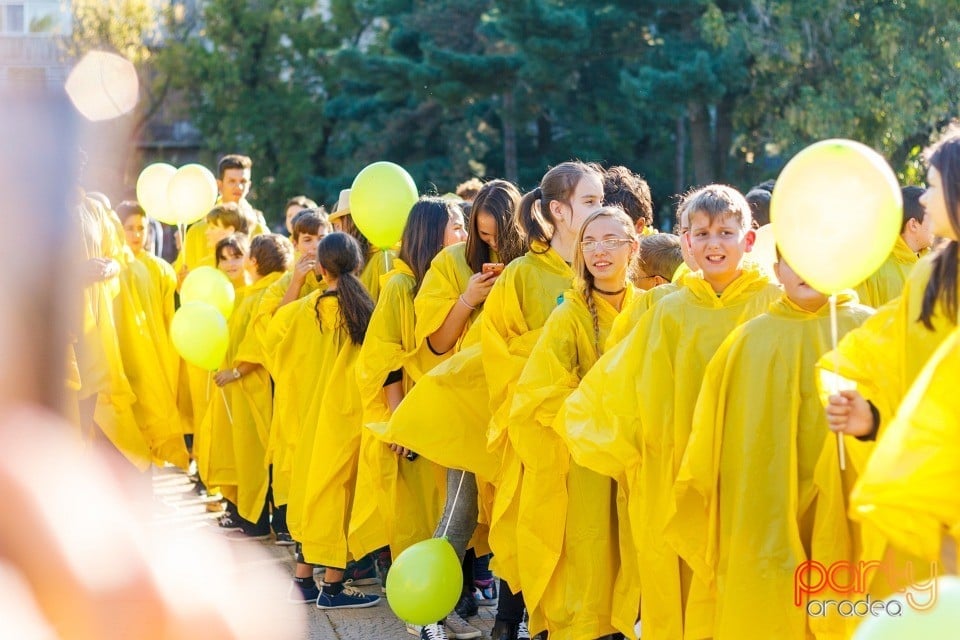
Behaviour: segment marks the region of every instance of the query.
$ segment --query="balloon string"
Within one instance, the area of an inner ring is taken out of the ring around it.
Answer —
[[[224,405],[227,415],[229,421],[232,427],[233,421],[232,414],[226,397],[224,389],[222,387],[218,387],[223,400]]]
[[[385,249],[383,252],[384,256],[385,272],[389,272],[391,268],[390,259],[390,255],[389,250]]]
[[[831,332],[834,372],[831,391],[832,395],[837,395],[840,391],[839,386],[839,369],[840,365],[838,347],[838,323],[837,294],[832,294],[829,299],[830,307]],[[843,433],[837,432],[839,461],[840,469],[845,472],[845,447]]]
[[[446,538],[447,532],[452,520],[452,516],[455,511],[458,501],[466,471],[462,471],[461,476],[449,513],[441,538]]]

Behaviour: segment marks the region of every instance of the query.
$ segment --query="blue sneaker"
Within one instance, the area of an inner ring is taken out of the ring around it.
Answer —
[[[295,580],[291,583],[289,590],[287,599],[289,603],[302,604],[316,602],[320,594],[320,590],[314,581],[311,579],[308,581],[299,582]]]
[[[320,609],[343,609],[366,608],[374,606],[378,604],[380,600],[380,596],[376,595],[368,595],[359,590],[346,584],[338,595],[333,595],[326,593],[321,589],[320,593],[316,601],[316,606]]]

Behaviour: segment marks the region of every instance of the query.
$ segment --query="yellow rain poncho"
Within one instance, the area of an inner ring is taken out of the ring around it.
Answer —
[[[189,270],[204,265],[215,266],[214,248],[207,245],[206,235],[207,223],[206,218],[202,218],[188,227],[181,250],[173,264],[175,271],[179,272],[185,265]],[[250,238],[270,232],[265,226],[255,219],[251,218],[249,233]],[[248,203],[248,215],[252,216],[254,212]]]
[[[486,431],[490,416],[479,341],[479,319],[481,310],[472,312],[469,327],[454,348],[455,353],[423,375],[405,397],[388,423],[370,424],[382,439],[402,445],[447,468],[466,470],[478,476],[478,483],[490,485],[499,467],[499,459],[488,451],[486,445]],[[423,347],[427,337],[439,329],[466,286],[472,273],[464,255],[465,243],[445,248],[433,260],[414,301],[416,321],[414,330],[417,347]]]
[[[637,325],[641,317],[651,308],[664,297],[679,290],[681,285],[673,283],[661,285],[649,290],[637,292],[629,306],[625,305],[622,311],[614,320],[607,339],[606,347],[611,348],[623,340]]]
[[[486,300],[481,318],[481,336],[482,362],[488,387],[491,418],[488,431],[488,448],[501,458],[490,524],[489,542],[494,554],[494,571],[508,582],[512,591],[522,591],[517,554],[517,526],[523,466],[513,446],[528,425],[509,420],[517,382],[550,314],[562,301],[563,292],[572,285],[573,271],[554,249],[540,242],[534,242],[530,251],[510,263],[498,278]]]
[[[114,313],[114,303],[120,292],[119,277],[87,285],[83,291],[82,323],[75,346],[76,360],[80,383],[78,398],[81,402],[94,401],[93,421],[114,446],[134,465],[142,470],[150,466],[151,451],[134,417],[133,408],[136,399],[124,370]],[[90,199],[84,199],[77,209],[80,220],[81,255],[84,259],[103,258],[117,259],[121,257],[123,244],[119,233],[100,204]]]
[[[277,310],[270,321],[262,339],[267,368],[274,381],[274,411],[265,458],[267,463],[273,465],[273,492],[276,505],[288,504],[294,453],[300,440],[304,417],[309,410],[315,390],[326,377],[323,364],[330,366],[330,356],[322,351],[324,346],[329,347],[318,325],[314,309],[322,292],[316,291]],[[311,427],[309,437],[311,443],[314,431]]]
[[[393,251],[386,251],[376,248],[371,248],[370,252],[367,256],[366,261],[359,278],[375,303],[377,303],[380,293],[380,289],[383,283],[383,276],[389,272],[393,267],[393,261],[397,254]]]
[[[676,552],[662,537],[674,504],[673,487],[691,427],[694,408],[706,365],[733,328],[760,314],[781,294],[759,271],[747,269],[718,296],[698,273],[684,277],[685,286],[678,293],[663,298],[627,337],[598,361],[564,405],[568,447],[577,463],[618,480],[627,490],[629,515],[619,512],[621,520],[628,519],[632,528],[643,593],[641,612],[644,640],[710,637],[713,606],[705,585],[699,581],[692,583],[687,567],[682,567]]]
[[[226,367],[233,368],[244,362],[262,365],[224,388],[233,394],[228,396],[233,417],[233,437],[234,457],[237,473],[237,505],[240,516],[249,521],[256,522],[263,508],[269,484],[268,466],[265,460],[273,409],[272,390],[270,375],[264,367],[266,359],[262,343],[250,324],[264,292],[282,276],[282,272],[274,272],[263,277],[248,287],[242,303],[235,309],[231,317],[248,318],[247,323],[232,361]]]
[[[851,517],[871,525],[894,546],[928,562],[940,560],[941,544],[944,534],[960,540],[960,399],[957,394],[957,382],[960,378],[960,330],[955,330],[933,356],[918,377],[901,405],[896,417],[886,428],[853,491]]]
[[[146,266],[125,247],[121,258],[120,289],[114,305],[114,313],[124,370],[137,399],[133,406],[134,415],[152,454],[153,461],[160,467],[167,461],[185,470],[189,463],[189,457],[185,447],[177,402],[177,384],[179,359],[171,356],[175,355],[165,321],[166,303],[160,299],[160,291],[154,291],[154,282]]]
[[[442,250],[432,261],[414,301],[416,317],[415,336],[417,347],[423,345],[428,337],[441,328],[449,313],[458,302],[460,295],[466,290],[469,280],[474,274],[466,260],[465,243],[458,243]],[[472,312],[461,336],[453,350],[455,352],[461,349],[470,326],[475,323],[481,312],[479,308]]]
[[[794,605],[794,579],[799,565],[809,559],[816,492],[812,476],[829,431],[826,417],[814,387],[813,373],[816,360],[831,347],[829,304],[814,313],[803,310],[785,296],[770,306],[769,311],[734,330],[724,341],[706,369],[693,420],[693,426],[676,482],[676,512],[667,528],[667,541],[717,595],[713,639],[768,638],[806,640],[809,634],[805,609]],[[855,296],[841,296],[837,312],[841,335],[865,321],[873,311],[856,303]]]
[[[639,601],[638,593],[632,602],[618,601],[614,594],[620,555],[616,509],[616,486],[612,479],[571,462],[568,449],[556,429],[555,418],[566,397],[578,386],[581,378],[594,365],[618,311],[598,294],[592,294],[599,325],[599,341],[595,336],[593,318],[580,291],[566,291],[563,303],[550,315],[516,385],[510,423],[519,425],[514,445],[524,470],[520,498],[517,529],[518,566],[532,634],[546,629],[553,640],[595,638],[620,631],[632,637]],[[629,284],[622,305],[629,305],[635,292]]]
[[[417,347],[414,332],[414,275],[407,265],[398,258],[393,260],[393,270],[384,276],[384,282],[356,364],[356,376],[363,408],[363,424],[385,423],[391,416],[383,386],[390,372],[402,369],[404,392],[408,391],[422,375],[441,360],[425,346]],[[362,519],[364,508],[359,501],[370,502],[370,508],[377,504],[385,525],[389,544],[394,558],[412,544],[431,537],[442,512],[445,497],[446,470],[423,456],[411,461],[400,457],[371,431],[364,430],[359,475],[371,479],[372,491],[356,495],[358,514]]]
[[[288,523],[292,536],[303,544],[303,553],[307,562],[342,568],[350,558],[358,556],[352,533],[348,545],[348,529],[358,529],[353,512],[356,488],[362,426],[362,407],[354,369],[360,346],[352,342],[340,316],[338,299],[332,291],[318,296],[319,328],[315,316],[311,327],[306,316],[297,320],[285,340],[295,340],[303,330],[321,334],[311,355],[319,364],[320,377],[309,381],[310,385],[304,387],[302,378],[297,390],[310,396],[310,403],[306,414],[302,416],[300,436],[295,446],[288,510]],[[362,531],[373,544],[383,545],[382,534]],[[313,315],[314,308],[299,304],[300,316]],[[374,529],[383,523],[370,522]]]
[[[906,243],[901,236],[898,236],[890,256],[868,279],[855,288],[862,304],[878,308],[901,295],[905,283],[912,269],[918,262],[919,258]]]
[[[292,281],[293,271],[288,271],[265,291],[261,299],[257,314],[260,319],[260,332],[264,331],[270,319],[277,311]],[[311,271],[307,275],[298,295],[298,300],[317,290],[324,291],[325,287],[322,281]]]

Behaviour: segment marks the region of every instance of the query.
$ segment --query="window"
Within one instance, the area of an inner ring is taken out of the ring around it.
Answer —
[[[2,29],[3,33],[14,34],[21,34],[25,32],[25,13],[23,4],[7,4],[3,6],[3,20]]]

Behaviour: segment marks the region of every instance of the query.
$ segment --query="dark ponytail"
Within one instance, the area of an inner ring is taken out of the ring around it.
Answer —
[[[958,300],[957,296],[958,282],[958,240],[951,240],[939,250],[932,262],[932,272],[924,292],[919,320],[930,330],[934,330],[933,320],[938,302],[951,325],[956,325],[958,318]],[[949,220],[955,237],[960,238],[960,130],[953,129],[940,141],[925,153],[928,165],[936,169],[940,175],[941,189]]]
[[[362,344],[374,307],[374,303],[366,289],[357,276],[364,262],[359,243],[349,234],[337,232],[325,236],[318,245],[317,256],[319,264],[333,277],[337,279],[336,292],[339,302],[339,311],[342,325],[346,328],[352,342],[357,345]],[[315,310],[319,324],[320,320],[319,308],[320,299],[318,298]]]
[[[523,196],[515,214],[515,224],[524,235],[528,250],[534,240],[547,244],[553,239],[556,223],[550,211],[550,202],[554,200],[569,204],[581,179],[588,174],[596,175],[602,182],[603,172],[599,165],[570,160],[554,167],[545,174],[537,188]]]

